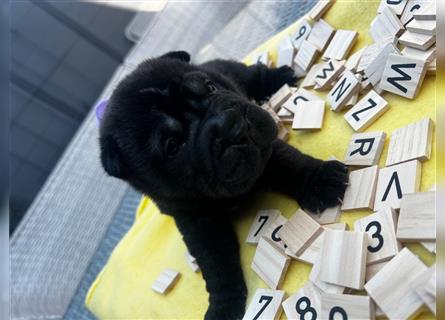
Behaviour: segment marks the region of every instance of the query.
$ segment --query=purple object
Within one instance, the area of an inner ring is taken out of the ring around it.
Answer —
[[[95,108],[96,119],[99,127],[101,121],[102,121],[106,108],[108,104],[108,100],[102,100]]]

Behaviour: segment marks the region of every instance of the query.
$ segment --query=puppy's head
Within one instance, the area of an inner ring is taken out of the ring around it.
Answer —
[[[210,198],[222,198],[240,195],[250,190],[263,171],[271,152],[271,142],[276,138],[277,130],[274,122],[268,113],[246,99],[230,80],[211,71],[189,64],[190,56],[184,52],[174,52],[144,62],[118,85],[111,97],[101,123],[100,132],[101,160],[104,168],[108,174],[125,180],[138,189],[153,197],[164,200],[175,198],[189,199]]]

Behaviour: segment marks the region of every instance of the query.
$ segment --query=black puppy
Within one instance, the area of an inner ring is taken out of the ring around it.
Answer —
[[[231,215],[242,200],[260,187],[284,193],[296,199],[302,208],[319,213],[329,207],[339,204],[344,195],[347,182],[347,171],[344,165],[336,161],[325,162],[304,154],[277,138],[277,128],[271,116],[251,100],[262,101],[285,84],[295,84],[294,72],[288,67],[270,69],[260,64],[248,66],[232,61],[215,60],[201,65],[190,65],[190,56],[185,52],[171,52],[158,58],[145,61],[119,84],[111,96],[100,127],[101,161],[107,173],[124,180],[154,200],[162,212],[173,216],[190,253],[198,260],[209,294],[209,307],[204,319],[240,319],[244,313],[247,291],[240,265],[238,240],[231,223]]]

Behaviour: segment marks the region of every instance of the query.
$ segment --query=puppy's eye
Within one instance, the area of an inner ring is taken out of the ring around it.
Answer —
[[[205,83],[207,87],[207,88],[211,94],[212,93],[215,92],[217,89],[215,85],[212,81],[208,80],[207,79]]]
[[[169,138],[165,141],[164,146],[164,151],[167,156],[174,156],[179,150],[181,146],[181,142],[178,139],[174,138]]]

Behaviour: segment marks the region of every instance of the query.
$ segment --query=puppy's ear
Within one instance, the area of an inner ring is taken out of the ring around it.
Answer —
[[[190,54],[185,51],[171,51],[159,57],[160,58],[166,58],[180,60],[188,63],[191,59]]]
[[[115,140],[109,135],[107,134],[100,137],[100,142],[101,154],[100,156],[102,165],[105,171],[111,176],[122,179],[125,178],[121,152]]]

